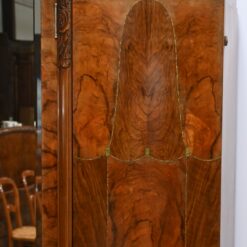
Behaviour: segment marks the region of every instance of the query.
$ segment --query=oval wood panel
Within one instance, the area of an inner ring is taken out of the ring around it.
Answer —
[[[145,148],[149,148],[153,156],[160,159],[175,159],[182,155],[183,145],[179,112],[178,87],[176,64],[176,50],[175,33],[172,21],[167,11],[163,5],[156,1],[143,0],[138,2],[130,11],[125,22],[121,48],[120,65],[119,88],[117,93],[116,117],[114,123],[114,130],[111,148],[114,155],[122,159],[130,160],[143,156]]]

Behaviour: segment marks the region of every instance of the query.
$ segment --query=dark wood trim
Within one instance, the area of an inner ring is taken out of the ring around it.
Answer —
[[[59,145],[58,150],[58,247],[65,247],[72,246],[72,95],[71,50],[72,49],[71,38],[72,31],[71,30],[71,9],[72,0],[58,0],[57,4],[57,22],[58,20],[57,26],[58,34],[57,47],[59,74],[58,114],[58,141]]]

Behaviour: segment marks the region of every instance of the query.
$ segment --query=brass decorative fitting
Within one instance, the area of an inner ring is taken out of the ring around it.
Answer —
[[[149,157],[151,153],[150,148],[145,148],[145,156],[148,156]]]
[[[111,153],[110,147],[107,147],[105,152],[106,156],[106,157],[110,157]]]

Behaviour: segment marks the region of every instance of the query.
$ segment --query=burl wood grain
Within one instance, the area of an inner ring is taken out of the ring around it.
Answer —
[[[221,156],[221,145],[222,91],[222,75],[223,53],[224,1],[205,1],[182,1],[177,5],[177,1],[173,1],[175,26],[178,46],[178,63],[180,83],[180,90],[181,100],[183,107],[183,116],[185,137],[185,141],[193,156],[196,156],[202,159],[216,159]],[[209,246],[220,247],[220,186],[221,160],[208,162],[191,158],[188,160],[187,171],[187,180],[186,191],[187,195],[186,212],[186,247]]]
[[[73,241],[80,246],[128,246],[147,247],[151,246],[188,247],[219,247],[220,231],[220,160],[212,161],[221,156],[221,129],[223,34],[224,0],[190,0],[186,1],[174,0],[140,0],[95,0],[89,1],[75,0],[73,4],[73,143],[74,147],[73,220]],[[175,159],[174,163],[157,161],[148,156],[137,161],[132,161],[144,155],[147,147],[154,158],[166,160]],[[104,155],[108,144],[111,148],[111,156],[106,160],[93,158]],[[78,156],[82,160],[89,157],[93,160],[77,162]],[[188,158],[178,159],[187,152]],[[105,232],[100,230],[107,228],[107,243]],[[109,207],[104,215],[105,203]],[[105,185],[107,180],[108,192]]]
[[[106,246],[107,207],[107,185],[106,181],[107,173],[107,162],[106,158],[96,160],[92,161],[75,161],[73,180],[74,189],[73,192],[73,201],[74,205],[73,209],[74,221],[73,242],[73,246],[85,246],[96,247],[100,246],[105,247]]]
[[[58,225],[57,216],[57,152],[58,148],[57,137],[57,109],[58,87],[57,69],[56,62],[57,64],[56,49],[56,41],[54,38],[53,22],[54,14],[53,7],[55,1],[42,1],[42,50],[41,54],[42,58],[41,66],[42,74],[42,174],[43,178],[42,189],[42,201],[43,205],[42,224],[42,246],[49,247],[57,246],[57,223]]]
[[[75,34],[73,37],[73,64],[74,62],[73,73],[74,78],[73,91],[73,128],[74,140],[77,144],[76,151],[77,155],[84,157],[93,157],[105,154],[105,149],[109,143],[112,126],[112,119],[115,100],[114,89],[118,76],[119,51],[121,32],[121,27],[119,24],[124,17],[123,13],[114,13],[118,6],[117,2],[113,3],[107,0],[108,5],[103,1],[75,1],[73,9],[73,31]]]
[[[90,161],[77,160],[78,157],[85,158],[93,158],[97,156],[104,156],[106,148],[110,139],[112,125],[111,120],[113,115],[114,103],[114,84],[117,79],[117,71],[120,35],[121,31],[118,21],[119,16],[115,16],[106,15],[105,11],[108,7],[107,13],[110,13],[111,3],[107,6],[102,6],[98,5],[93,2],[75,1],[73,4],[73,32],[75,33],[73,41],[73,75],[74,79],[73,88],[73,151],[74,155],[73,182],[73,246],[90,247],[107,246],[106,238],[107,230],[107,158],[101,158]]]
[[[150,148],[152,155],[157,158],[162,159],[175,159],[181,156],[183,152],[183,145],[180,121],[179,109],[177,72],[176,68],[177,62],[176,51],[175,32],[171,18],[163,5],[156,1],[139,1],[130,11],[125,22],[121,50],[119,88],[114,133],[111,147],[114,155],[123,159],[131,159],[143,156],[145,148]]]
[[[185,240],[184,230],[185,228],[185,217],[184,213],[185,203],[185,173],[184,160],[177,163],[163,164],[157,161],[152,161],[149,159],[143,159],[137,162],[127,163],[115,160],[112,158],[108,160],[108,211],[108,246],[125,246],[138,247],[142,246],[149,247],[155,246],[164,247],[162,246],[180,247],[184,246]]]
[[[183,111],[185,134],[185,140],[191,151],[195,156],[208,159],[217,157],[221,155],[221,134],[222,100],[223,43],[224,25],[224,0],[197,1],[192,0],[190,1],[182,1],[178,4],[175,4],[179,1],[173,1],[174,11],[175,14],[174,18],[178,47],[178,63],[181,97],[181,101],[183,105]]]
[[[220,202],[221,172],[221,161],[203,162],[193,159],[189,159],[187,167],[187,202],[186,223],[187,227],[186,230],[186,234],[187,246],[192,247],[209,247],[220,247]]]

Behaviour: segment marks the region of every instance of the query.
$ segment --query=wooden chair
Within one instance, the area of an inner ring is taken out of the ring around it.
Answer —
[[[0,195],[2,199],[6,221],[8,233],[8,247],[13,247],[14,245],[14,241],[18,241],[20,243],[25,243],[32,244],[34,245],[36,237],[36,228],[33,226],[23,226],[22,224],[22,220],[20,208],[20,203],[19,192],[15,183],[12,179],[6,177],[2,177],[1,179],[0,177]],[[9,202],[8,203],[9,199],[7,196],[7,191],[4,191],[6,187],[8,191],[13,193],[13,202]],[[13,227],[12,222],[12,213],[15,217],[15,227]]]
[[[36,225],[36,215],[37,211],[37,209],[41,216],[42,214],[42,206],[41,202],[42,198],[41,188],[42,184],[42,180],[41,176],[35,176],[35,172],[32,170],[26,170],[22,172],[22,180],[24,185],[25,191],[28,200],[29,210],[30,208],[31,221],[32,225]],[[35,183],[35,187],[34,189],[34,185]]]
[[[35,193],[35,182],[36,184],[35,177],[35,171],[31,170],[26,170],[22,172],[22,179],[26,195],[28,201],[29,209],[30,213],[31,223],[33,226],[36,224],[36,203],[35,198],[36,200]]]

